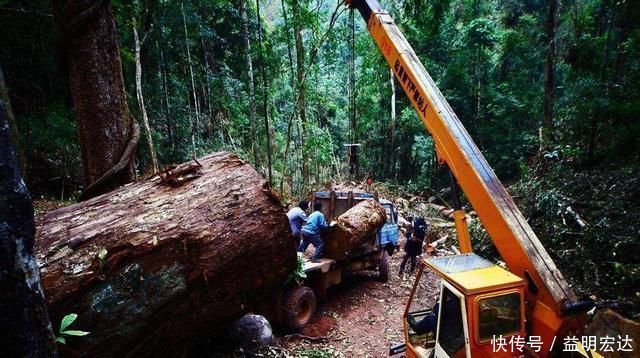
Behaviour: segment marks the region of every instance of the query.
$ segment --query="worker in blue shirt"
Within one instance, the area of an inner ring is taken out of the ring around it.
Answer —
[[[313,245],[315,249],[311,259],[312,262],[317,262],[322,255],[324,244],[320,236],[320,231],[336,224],[332,221],[330,226],[326,223],[325,218],[321,211],[323,205],[319,202],[314,202],[314,212],[308,216],[306,223],[301,230],[301,234],[302,240],[298,248],[297,252],[305,252],[310,243]]]
[[[301,200],[298,206],[293,208],[288,211],[287,215],[292,233],[296,244],[296,249],[299,245],[301,240],[301,231],[302,227],[306,222],[308,218],[305,212],[308,208],[309,202],[305,200]]]

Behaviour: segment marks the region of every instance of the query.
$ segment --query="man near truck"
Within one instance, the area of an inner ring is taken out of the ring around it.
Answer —
[[[408,274],[412,275],[416,267],[417,261],[417,256],[422,253],[422,248],[428,225],[423,218],[417,217],[412,220],[412,231],[405,244],[404,251],[405,249],[405,255],[400,266],[399,277],[402,277],[405,272],[405,268],[408,260],[410,260],[410,266]]]
[[[301,240],[301,232],[302,226],[306,223],[308,219],[306,213],[305,213],[308,208],[309,204],[308,200],[303,200],[299,202],[298,206],[293,208],[288,211],[287,215],[291,230],[296,243],[296,249],[299,245]]]
[[[305,224],[301,230],[301,235],[302,241],[301,241],[297,251],[304,253],[309,245],[312,244],[315,249],[311,259],[312,262],[316,262],[321,258],[324,244],[320,236],[320,231],[329,227],[325,220],[325,218],[321,211],[323,205],[319,202],[315,202],[313,208],[314,212],[310,214]]]

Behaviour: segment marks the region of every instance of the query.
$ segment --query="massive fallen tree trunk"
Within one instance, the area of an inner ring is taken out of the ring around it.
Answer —
[[[323,235],[323,240],[325,244],[324,257],[333,259],[338,261],[344,259],[353,251],[370,241],[375,240],[375,235],[378,229],[383,226],[386,220],[386,216],[385,209],[376,201],[372,199],[368,199],[359,203],[338,217],[336,225],[325,233]]]
[[[75,205],[49,212],[37,220],[37,250],[45,293],[53,322],[58,322],[67,313],[77,313],[76,329],[91,331],[90,335],[68,339],[69,347],[83,356],[117,356],[121,354],[175,356],[185,352],[192,340],[219,329],[242,315],[246,309],[283,283],[295,267],[296,255],[287,220],[280,203],[265,186],[265,180],[250,166],[233,154],[221,152],[200,159],[201,167],[193,163],[179,167],[144,181],[122,187],[112,192]]]

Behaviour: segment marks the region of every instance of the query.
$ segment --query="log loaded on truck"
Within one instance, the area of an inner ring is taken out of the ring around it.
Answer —
[[[403,316],[404,344],[392,348],[391,353],[406,351],[407,357],[425,357],[433,353],[436,357],[471,357],[518,356],[528,354],[545,357],[560,350],[564,337],[576,337],[578,346],[585,326],[587,312],[594,306],[590,300],[579,300],[513,201],[389,14],[380,7],[376,0],[346,0],[346,4],[360,13],[366,22],[367,28],[426,128],[433,138],[439,163],[448,167],[456,200],[454,216],[461,254],[456,256],[421,260],[416,280]],[[457,195],[458,185],[463,190],[509,270],[495,265],[473,253],[465,215]],[[415,331],[410,324],[430,313],[422,309],[416,310],[416,302],[423,303],[428,299],[421,295],[420,282],[428,268],[436,272],[441,279],[436,328],[434,336],[426,336]],[[534,341],[536,345],[524,344],[520,350],[495,350],[494,337],[507,340],[519,337],[519,341]],[[584,355],[598,355],[581,349]]]
[[[322,234],[324,243],[323,258],[314,263],[299,252],[304,276],[299,284],[285,287],[273,297],[274,301],[267,302],[258,311],[274,321],[293,331],[299,331],[312,320],[316,307],[316,302],[325,300],[327,289],[342,282],[342,272],[376,271],[378,280],[387,282],[389,275],[389,256],[393,254],[398,244],[398,214],[395,207],[390,201],[378,198],[377,194],[348,191],[325,191],[313,193],[311,208],[315,202],[322,202],[322,214],[327,218],[337,218],[338,224]]]

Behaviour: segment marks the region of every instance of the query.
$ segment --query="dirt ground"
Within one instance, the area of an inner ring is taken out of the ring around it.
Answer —
[[[301,332],[301,336],[279,336],[280,345],[295,356],[306,357],[388,357],[389,345],[402,342],[402,317],[414,280],[414,276],[399,277],[398,272],[404,253],[401,249],[391,256],[389,281],[385,283],[376,280],[376,272],[366,272],[343,275],[343,283],[330,289],[325,302],[319,303],[314,320]],[[434,276],[432,288],[424,299],[433,302],[437,291],[437,282]],[[404,239],[401,239],[401,248],[404,244]],[[313,339],[300,337],[302,336],[313,337]]]

